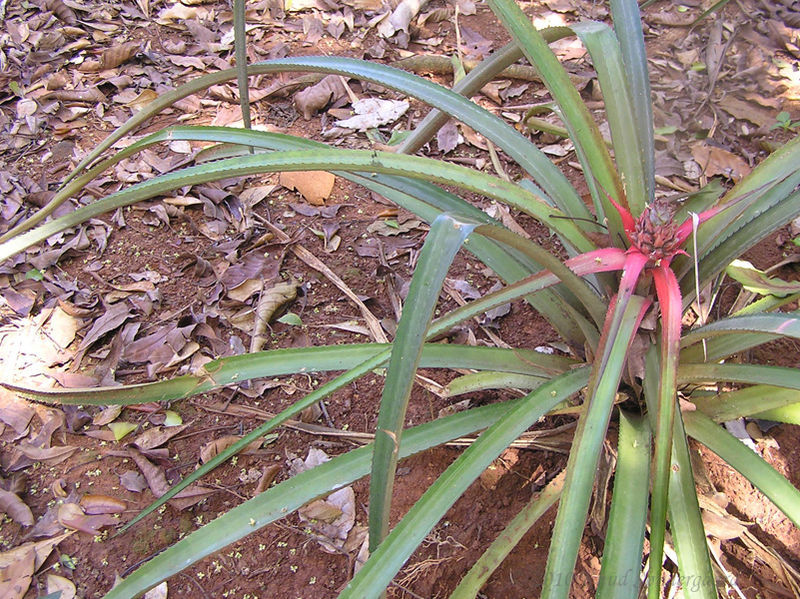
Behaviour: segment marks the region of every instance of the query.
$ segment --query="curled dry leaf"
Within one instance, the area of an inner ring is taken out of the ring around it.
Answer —
[[[73,446],[62,446],[46,448],[36,447],[24,442],[20,442],[15,448],[26,457],[35,461],[40,461],[52,465],[59,463],[69,457],[76,451],[77,447]]]
[[[121,513],[126,509],[127,505],[125,502],[119,499],[105,495],[93,494],[86,494],[80,500],[79,504],[85,513],[91,515]]]
[[[296,93],[294,97],[294,103],[297,109],[302,113],[305,120],[310,120],[315,112],[323,109],[330,103],[332,103],[347,96],[347,91],[340,76],[336,75],[327,75],[317,83],[307,88]]]
[[[730,514],[720,514],[710,510],[703,510],[702,515],[703,524],[706,534],[721,540],[730,540],[738,538],[747,530],[747,523],[737,518]]]
[[[114,68],[126,62],[137,54],[141,49],[141,44],[138,42],[128,42],[121,44],[112,46],[103,52],[99,61],[87,61],[81,65],[78,69],[84,72],[91,72],[102,71]]]
[[[25,543],[9,551],[0,554],[0,597],[7,599],[21,599],[27,593],[33,574],[42,566],[54,547],[73,533],[69,532],[43,541]]]
[[[393,11],[389,18],[381,22],[378,26],[378,31],[380,35],[386,38],[392,37],[396,32],[401,31],[408,33],[410,22],[427,3],[427,0],[402,0]]]
[[[298,513],[303,520],[307,521],[312,529],[319,535],[317,539],[323,549],[330,553],[341,553],[350,532],[355,522],[355,495],[352,487],[348,486],[334,492],[322,499],[314,501],[300,509]],[[291,464],[290,473],[294,475],[326,462],[330,459],[324,451],[314,448],[310,448],[306,460],[294,459]]]
[[[117,519],[107,514],[91,515],[86,515],[79,505],[75,503],[64,503],[59,506],[58,513],[58,520],[61,525],[67,528],[93,535],[98,535],[103,527],[114,525],[118,523]]]
[[[53,12],[56,17],[64,23],[71,26],[75,26],[78,22],[77,17],[75,12],[61,0],[45,0],[44,5],[45,9]]]
[[[260,351],[263,347],[265,340],[264,335],[267,324],[272,317],[280,307],[296,298],[299,285],[295,281],[280,283],[263,292],[256,307],[255,319],[250,350],[252,352]]]
[[[23,526],[30,526],[34,524],[34,518],[30,509],[20,498],[17,494],[4,490],[0,490],[0,511],[4,512],[14,521]]]
[[[25,434],[36,411],[24,400],[18,398],[11,392],[4,387],[0,387],[0,420],[11,427],[19,435]]]
[[[167,480],[164,470],[151,462],[135,449],[131,448],[129,452],[132,458],[136,463],[147,481],[149,488],[155,497],[160,497],[166,493],[170,488],[170,484]],[[180,492],[168,502],[178,509],[185,509],[197,503],[202,500],[210,494],[213,490],[194,484]]]
[[[268,489],[274,481],[281,469],[280,465],[272,464],[265,467],[254,491],[254,496]]]

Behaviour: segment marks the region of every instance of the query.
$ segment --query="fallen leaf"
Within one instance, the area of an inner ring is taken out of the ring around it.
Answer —
[[[317,540],[325,551],[329,553],[340,553],[355,522],[355,494],[351,486],[347,486],[330,494],[325,498],[314,501],[299,509],[298,513],[301,519],[305,520],[318,536]],[[297,458],[293,460],[290,466],[290,472],[292,476],[315,467],[330,460],[329,456],[324,451],[311,447],[305,460]]]
[[[92,535],[96,535],[100,534],[102,528],[118,524],[118,520],[108,514],[90,515],[86,515],[78,504],[74,503],[64,503],[59,506],[58,513],[58,521],[62,526]]]
[[[93,494],[87,494],[80,498],[79,504],[85,513],[90,515],[119,513],[124,512],[127,506],[125,502],[119,499],[105,495]]]
[[[723,98],[716,102],[721,108],[737,119],[749,121],[759,127],[766,128],[775,123],[775,111],[765,108],[754,102],[742,100],[730,94],[726,94]]]
[[[138,427],[137,423],[125,422],[113,422],[107,425],[114,435],[115,440],[118,442]]]
[[[439,150],[443,155],[448,153],[456,148],[460,140],[457,123],[451,119],[437,132],[437,145]]]
[[[310,120],[316,112],[326,107],[329,103],[333,103],[343,98],[347,97],[347,91],[340,75],[327,75],[317,83],[305,89],[298,92],[294,95],[294,103],[297,109],[302,113],[305,120]]]
[[[4,387],[0,387],[0,419],[15,430],[18,435],[25,434],[35,411],[28,403],[23,400],[18,398],[11,392]]]
[[[362,131],[375,128],[394,122],[407,112],[409,105],[408,101],[384,100],[376,98],[368,98],[357,102],[352,106],[356,115],[347,119],[335,121],[338,126]]]
[[[135,449],[131,448],[129,452],[132,458],[136,463],[147,481],[149,488],[155,497],[160,497],[166,493],[170,488],[170,484],[167,480],[164,470],[151,462]],[[212,493],[212,489],[208,489],[196,484],[194,484],[179,492],[176,496],[169,500],[169,503],[179,509],[186,509],[199,502]]]
[[[410,22],[423,7],[427,4],[427,0],[402,0],[396,7],[390,16],[379,24],[377,29],[380,35],[386,38],[393,37],[399,30],[408,34]]]
[[[197,18],[198,10],[196,7],[192,7],[186,6],[178,2],[166,8],[161,10],[156,21],[157,24],[168,26],[172,25],[177,21],[183,21]]]
[[[0,511],[5,512],[7,516],[22,526],[32,526],[34,523],[34,518],[30,509],[20,498],[17,494],[4,490],[0,490]]]
[[[148,591],[148,592],[144,594],[143,599],[167,599],[168,595],[168,589],[167,582],[163,581],[162,583]]]
[[[125,106],[137,112],[141,110],[158,98],[158,93],[151,89],[144,89],[132,100],[125,104]]]
[[[261,350],[266,340],[264,335],[269,321],[282,306],[292,301],[296,298],[299,285],[294,281],[282,282],[275,285],[263,292],[256,306],[255,311],[250,352],[253,353]]]
[[[111,331],[116,329],[133,316],[133,313],[125,301],[112,305],[107,308],[101,317],[95,320],[92,326],[85,336],[79,347],[79,351],[84,351],[88,348],[102,336]]]
[[[184,430],[188,425],[165,427],[159,426],[147,429],[133,440],[132,444],[143,450],[153,449],[159,447]]]
[[[746,523],[729,514],[721,515],[708,510],[703,510],[702,515],[703,527],[706,534],[721,540],[727,540],[736,539],[746,532],[747,528]]]
[[[717,175],[721,175],[734,181],[738,181],[749,174],[752,170],[748,164],[740,157],[724,149],[701,142],[693,145],[691,148],[692,155],[694,159],[699,165],[705,176],[710,177]]]
[[[132,471],[127,471],[120,475],[120,484],[129,491],[136,492],[140,492],[148,487],[147,482],[141,474],[131,470]]]
[[[227,435],[209,442],[203,445],[200,450],[200,462],[205,463],[241,439],[241,437],[234,435]],[[263,439],[257,439],[245,447],[240,453],[245,453],[255,451],[259,449],[263,443]]]
[[[289,189],[298,191],[310,204],[319,206],[324,205],[324,200],[328,198],[332,192],[335,180],[335,176],[330,173],[322,171],[299,171],[295,172],[282,172],[280,175],[280,184]]]
[[[112,405],[103,408],[101,411],[96,414],[92,420],[92,424],[99,426],[104,426],[114,421],[122,413],[123,406],[119,405]]]
[[[48,574],[46,578],[46,586],[48,595],[56,596],[58,592],[57,599],[75,599],[77,591],[74,583],[65,577],[53,574]]]
[[[22,599],[27,592],[35,570],[35,560],[36,554],[33,543],[28,543],[10,551],[0,554],[0,596],[9,599]]]
[[[67,25],[74,26],[78,23],[76,13],[61,0],[45,0],[44,4],[44,8],[53,12],[57,18]]]
[[[62,446],[47,448],[34,447],[29,444],[21,441],[16,447],[21,453],[30,459],[37,461],[47,462],[50,466],[62,461],[67,458],[75,452],[77,448],[73,446]]]

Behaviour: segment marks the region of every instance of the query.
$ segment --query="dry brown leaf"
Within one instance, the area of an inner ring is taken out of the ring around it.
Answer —
[[[36,447],[24,442],[20,442],[16,447],[21,453],[30,459],[47,463],[49,465],[57,464],[66,459],[76,451],[77,447],[71,446],[62,446],[46,448]]]
[[[702,517],[703,524],[706,534],[721,540],[729,540],[739,538],[747,529],[746,523],[729,514],[718,514],[708,510],[702,510]]]
[[[343,4],[350,6],[360,11],[371,12],[375,12],[381,9],[383,5],[382,0],[343,0]]]
[[[661,12],[650,15],[647,19],[651,23],[676,27],[690,27],[694,22],[697,17],[689,13],[665,12]],[[676,6],[671,4],[667,5],[672,9]]]
[[[253,353],[261,350],[266,340],[264,335],[269,321],[281,306],[292,301],[296,298],[299,285],[294,281],[279,283],[262,293],[260,298],[256,307],[250,352]]]
[[[13,428],[20,435],[25,434],[35,411],[28,403],[23,400],[18,398],[11,392],[4,387],[0,387],[0,420]]]
[[[145,478],[151,491],[155,497],[161,497],[170,489],[170,485],[166,478],[164,470],[151,462],[135,449],[131,448],[129,453],[141,471]],[[176,496],[169,500],[169,503],[178,509],[186,509],[199,502],[213,492],[213,490],[194,484],[179,492]]]
[[[61,525],[67,528],[93,535],[98,535],[103,527],[114,525],[118,523],[117,519],[107,514],[91,515],[86,515],[78,504],[74,503],[62,503],[58,509],[58,520]]]
[[[27,543],[8,552],[0,554],[0,596],[9,599],[22,599],[29,588],[35,569],[35,559],[36,553],[32,543]]]
[[[180,2],[176,2],[167,8],[162,9],[159,13],[156,23],[167,26],[174,25],[174,21],[183,21],[191,19],[196,19],[198,15],[199,9],[195,7],[186,6]]]
[[[159,447],[184,430],[189,426],[187,425],[179,425],[170,427],[158,426],[146,430],[134,439],[132,444],[140,449],[145,450],[153,449]]]
[[[347,91],[340,75],[327,75],[317,83],[305,89],[298,92],[294,95],[294,103],[297,109],[302,113],[305,120],[310,120],[317,111],[321,110],[329,104],[347,96]]]
[[[298,171],[296,172],[282,172],[280,175],[280,184],[289,189],[298,191],[310,204],[318,206],[324,205],[324,201],[329,197],[333,189],[335,178],[333,174],[323,171]]]
[[[55,90],[46,94],[43,98],[60,100],[67,102],[84,102],[94,104],[100,104],[107,101],[106,96],[96,87],[92,87],[87,89],[67,89]]]
[[[308,522],[310,528],[318,535],[317,540],[324,551],[335,554],[340,553],[355,522],[355,494],[352,487],[348,486],[332,493],[324,499],[317,500],[299,509],[298,514],[302,520]]]
[[[269,488],[281,470],[280,466],[276,464],[273,464],[265,467],[254,491],[254,496],[264,491]]]
[[[94,321],[92,326],[86,334],[79,347],[79,351],[84,351],[102,336],[109,332],[118,328],[134,315],[126,302],[120,302],[112,305],[106,309],[102,316]]]
[[[92,424],[99,426],[104,426],[114,421],[121,414],[123,407],[120,405],[112,405],[104,408],[93,417]]]
[[[402,0],[396,7],[388,19],[383,20],[378,26],[377,29],[380,35],[386,38],[392,37],[399,31],[408,33],[410,22],[417,14],[427,4],[427,0]]]
[[[141,492],[148,487],[146,480],[140,473],[131,470],[123,473],[120,477],[120,484],[130,491],[135,492]]]
[[[60,593],[57,599],[73,599],[76,597],[77,591],[74,583],[65,577],[53,574],[48,574],[46,578],[46,586],[48,594]]]
[[[207,443],[202,446],[200,452],[200,462],[205,463],[241,439],[241,437],[233,435],[227,435],[214,440]],[[245,447],[241,453],[257,451],[263,443],[263,439],[257,439]]]
[[[78,23],[76,13],[61,0],[45,0],[44,4],[44,8],[53,12],[56,17],[67,25],[74,26]]]
[[[47,336],[57,345],[63,349],[67,347],[74,339],[81,324],[80,320],[66,312],[59,306],[54,309],[43,329]]]
[[[716,175],[721,175],[734,181],[738,181],[749,174],[752,169],[742,158],[724,149],[701,142],[693,145],[691,148],[692,155],[694,159],[699,165],[705,175],[709,177]]]
[[[246,302],[249,298],[263,290],[264,282],[262,278],[253,278],[251,279],[247,279],[227,292],[228,297],[236,301],[242,302]]]
[[[34,518],[30,509],[20,498],[17,494],[4,490],[0,490],[0,512],[4,512],[14,521],[23,526],[32,526],[34,523]]]
[[[79,504],[85,513],[91,515],[121,513],[126,509],[127,505],[125,502],[119,499],[105,495],[93,494],[86,494],[80,500]]]
[[[775,111],[763,107],[755,102],[745,101],[727,93],[721,100],[715,103],[736,119],[749,121],[759,127],[766,128],[775,123]]]
[[[144,89],[132,100],[125,104],[126,107],[138,112],[158,98],[158,93],[151,89]]]

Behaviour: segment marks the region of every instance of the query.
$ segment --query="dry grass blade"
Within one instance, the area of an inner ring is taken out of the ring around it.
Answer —
[[[525,431],[509,446],[513,448],[550,451],[560,453],[567,453],[574,432],[575,424],[570,423],[565,425],[545,430]],[[291,419],[282,425],[289,429],[313,435],[336,438],[353,442],[359,444],[368,444],[374,440],[374,433],[347,431]],[[268,420],[274,417],[273,413],[252,406],[232,405],[226,405],[222,403],[204,404],[196,403],[197,407],[212,413],[223,414],[248,419]],[[476,437],[462,437],[447,443],[449,447],[467,447],[475,443]]]

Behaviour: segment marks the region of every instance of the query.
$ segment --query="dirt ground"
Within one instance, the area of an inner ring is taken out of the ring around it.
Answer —
[[[410,215],[340,178],[313,201],[276,175],[176,191],[173,196],[115,212],[48,243],[46,250],[14,257],[0,266],[0,358],[4,380],[45,387],[84,387],[162,379],[191,371],[213,358],[251,350],[252,312],[258,298],[277,282],[293,283],[297,294],[268,325],[264,348],[295,347],[371,340],[360,310],[307,255],[316,257],[362,300],[390,338],[427,227]],[[335,456],[359,443],[351,433],[374,431],[382,380],[374,374],[326,400],[323,411],[306,413],[295,426],[283,428],[260,449],[237,457],[203,480],[204,494],[172,503],[119,537],[113,529],[153,501],[153,478],[172,483],[191,472],[213,440],[242,435],[330,377],[298,375],[275,381],[261,381],[161,406],[140,406],[117,413],[97,408],[57,410],[0,394],[3,489],[21,496],[36,522],[23,527],[6,506],[0,536],[3,551],[62,533],[58,501],[82,499],[84,507],[113,505],[120,514],[79,521],[30,578],[29,599],[60,589],[79,597],[98,597],[158,551],[256,493],[272,480],[283,481],[312,448]],[[155,94],[233,62],[231,9],[225,3],[46,1],[38,5],[4,3],[0,100],[0,233],[47,200],[77,161]],[[716,175],[728,186],[789,138],[800,112],[800,10],[790,1],[742,0],[689,27],[710,3],[691,0],[681,3],[655,2],[644,10],[658,141],[657,166],[661,190],[687,193]],[[249,59],[318,54],[362,57],[390,64],[404,58],[431,55],[479,59],[509,41],[484,3],[430,1],[406,30],[385,37],[380,1],[275,3],[248,2]],[[388,596],[402,598],[445,598],[503,527],[566,462],[573,420],[554,416],[538,424],[540,439],[508,452],[455,505],[395,579]],[[168,580],[169,597],[335,598],[352,574],[358,543],[330,553],[294,514]],[[697,449],[700,486],[726,496],[728,513],[739,520],[716,539],[717,556],[736,584],[719,588],[747,597],[800,597],[800,532],[750,485],[708,452]],[[295,96],[294,75],[250,80],[254,125],[347,147],[368,148],[419,122],[427,110],[418,103],[372,138],[334,124],[350,115],[351,97],[401,98],[352,80],[320,111]],[[533,527],[481,591],[484,598],[532,598],[540,593],[555,509]],[[521,302],[507,312],[464,327],[462,340],[561,351],[558,335],[543,319]],[[137,135],[171,124],[232,124],[240,119],[235,84],[221,85],[160,115]],[[176,143],[127,160],[87,189],[93,198],[188,163],[197,149]],[[396,522],[460,451],[442,447],[401,462],[392,517]],[[504,392],[485,392],[449,399],[442,389],[452,375],[425,371],[409,402],[408,424],[425,422],[462,399],[478,405],[512,397]],[[501,78],[475,100],[519,126],[528,107],[547,98],[539,82]],[[593,598],[599,569],[606,504],[593,506],[572,588],[575,599]],[[792,426],[750,430],[760,452],[793,482],[800,485],[800,446]],[[499,279],[470,255],[460,254],[450,274],[439,309],[447,310],[470,293],[485,294]],[[605,3],[544,0],[522,4],[539,26],[609,18]],[[469,130],[452,128],[421,152],[492,170],[486,145]],[[746,256],[762,270],[778,264],[781,277],[797,279],[797,230],[788,227]],[[603,103],[583,48],[568,40],[555,46],[599,120]],[[800,367],[797,342],[762,346],[748,359]],[[553,134],[534,133],[574,181],[580,177],[574,154]],[[353,538],[365,530],[368,479],[354,483],[357,510]],[[549,234],[531,219],[512,211],[507,217],[544,244]],[[420,73],[451,86],[452,71],[437,72],[428,63]],[[718,305],[733,302],[737,290],[728,285]],[[499,210],[481,198],[469,198],[486,210]],[[615,451],[608,445],[602,463],[610,466]],[[500,155],[501,165],[513,176],[515,167]]]

